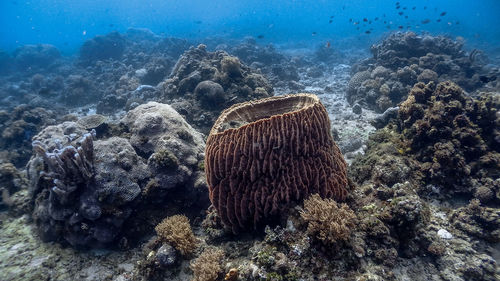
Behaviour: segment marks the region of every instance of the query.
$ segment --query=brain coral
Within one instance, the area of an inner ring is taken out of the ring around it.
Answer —
[[[346,164],[330,133],[330,124],[327,112],[316,96],[309,94],[298,94],[263,99],[234,105],[223,112],[214,125],[207,140],[205,168],[211,201],[225,225],[231,227],[234,233],[278,219],[284,211],[313,193],[318,193],[323,197],[333,198],[343,200],[347,194]]]

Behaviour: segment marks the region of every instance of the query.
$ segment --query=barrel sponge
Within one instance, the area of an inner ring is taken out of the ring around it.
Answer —
[[[340,151],[330,133],[330,122],[325,108],[316,96],[311,94],[297,94],[269,98],[237,104],[223,111],[215,123],[207,139],[205,170],[209,187],[209,196],[223,223],[235,233],[257,227],[280,218],[292,206],[300,203],[311,194],[318,193],[321,197],[342,200],[348,195],[347,187],[346,164]]]

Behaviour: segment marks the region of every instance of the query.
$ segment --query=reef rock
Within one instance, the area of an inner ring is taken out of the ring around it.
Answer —
[[[49,44],[39,44],[37,45],[25,45],[20,47],[16,49],[13,55],[16,66],[21,70],[26,70],[33,67],[44,68],[49,66],[56,61],[60,57],[60,53],[58,49],[54,46]]]
[[[488,71],[484,63],[477,59],[477,50],[469,52],[463,51],[463,41],[456,41],[443,36],[418,35],[412,32],[399,32],[391,35],[381,42],[371,47],[373,57],[352,68],[356,71],[352,76],[347,93],[347,99],[352,104],[358,103],[382,113],[388,108],[393,107],[404,100],[415,83],[420,82],[440,82],[451,80],[468,91],[476,90],[487,84],[479,79],[480,74],[486,75]]]
[[[122,57],[125,47],[125,40],[117,31],[106,34],[108,35],[99,35],[93,38],[88,40],[81,46],[80,51],[80,58],[84,63],[88,64],[95,63],[96,61],[108,59],[118,59]]]
[[[228,55],[225,51],[208,52],[202,44],[196,48],[192,48],[183,54],[175,66],[170,77],[159,85],[163,92],[163,100],[169,103],[193,125],[203,132],[207,133],[221,111],[235,103],[271,96],[273,92],[272,88],[264,77],[242,63],[235,57]]]
[[[96,247],[109,246],[118,240],[133,239],[135,233],[147,231],[147,226],[143,225],[145,216],[154,221],[154,214],[159,213],[167,207],[173,205],[189,208],[189,206],[203,206],[208,201],[204,189],[204,173],[199,167],[203,157],[204,144],[201,134],[197,132],[169,105],[156,103],[149,103],[137,107],[126,115],[119,124],[108,124],[116,129],[108,131],[100,136],[82,126],[82,122],[66,122],[56,126],[48,126],[34,138],[33,146],[35,153],[28,165],[28,173],[30,194],[35,206],[33,216],[42,239],[46,241],[64,241],[76,247]]]

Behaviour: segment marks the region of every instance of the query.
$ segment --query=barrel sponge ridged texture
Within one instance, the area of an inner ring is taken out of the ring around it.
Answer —
[[[234,233],[257,227],[276,219],[293,205],[300,203],[311,194],[318,193],[321,197],[342,200],[348,195],[347,187],[346,164],[340,151],[330,134],[330,122],[325,108],[315,95],[307,94],[292,95],[273,97],[234,105],[224,111],[216,122],[207,139],[205,168],[211,201],[225,225],[231,227]]]

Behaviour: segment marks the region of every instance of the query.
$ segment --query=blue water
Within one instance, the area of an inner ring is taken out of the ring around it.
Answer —
[[[339,47],[350,42],[373,43],[389,31],[400,30],[397,26],[404,26],[401,30],[428,31],[433,34],[446,34],[453,37],[462,36],[469,46],[490,50],[500,47],[500,0],[398,1],[366,0],[336,1],[301,0],[293,1],[232,0],[218,1],[183,1],[161,0],[148,1],[132,0],[38,0],[25,1],[17,0],[0,0],[0,49],[11,51],[23,44],[48,43],[56,46],[65,54],[74,54],[85,40],[115,30],[123,33],[130,27],[141,27],[150,29],[157,34],[192,39],[201,39],[211,36],[219,36],[229,38],[242,38],[246,36],[263,37],[259,40],[264,43],[307,45],[328,40],[335,46]],[[400,2],[400,8],[396,10],[396,2]],[[421,24],[426,19],[430,20],[428,24]],[[447,13],[443,16],[439,16],[443,12]]]

